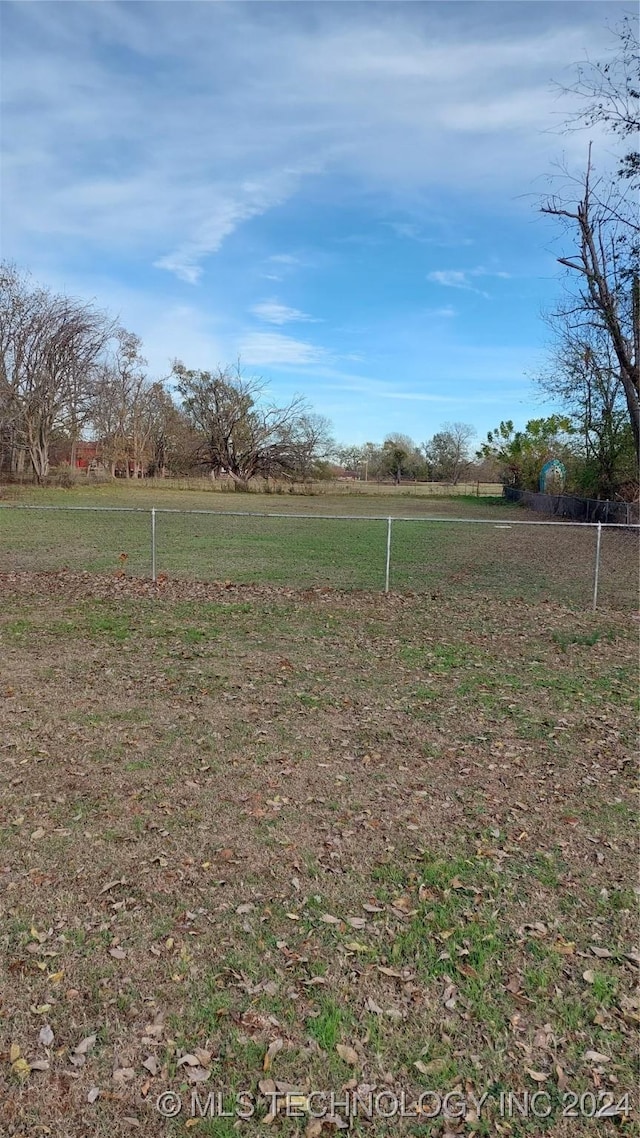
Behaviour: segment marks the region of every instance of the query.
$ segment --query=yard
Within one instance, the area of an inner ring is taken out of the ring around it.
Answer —
[[[637,622],[610,604],[594,615],[548,600],[442,588],[416,595],[184,581],[170,575],[157,586],[119,571],[89,576],[71,566],[63,572],[2,574],[0,697],[3,707],[0,887],[2,956],[0,1075],[5,1084],[3,1134],[62,1138],[263,1133],[329,1135],[351,1120],[354,1133],[518,1136],[631,1133],[637,1078],[633,1069],[638,1015],[634,745]]]

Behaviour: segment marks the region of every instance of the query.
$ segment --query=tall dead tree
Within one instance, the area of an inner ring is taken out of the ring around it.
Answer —
[[[607,130],[619,154],[617,171],[610,166],[596,174],[591,143],[588,148],[585,170],[580,176],[568,176],[561,190],[543,203],[541,211],[559,220],[571,245],[558,260],[569,273],[568,299],[550,319],[564,349],[571,342],[589,346],[584,369],[602,377],[610,373],[613,360],[634,440],[637,465],[640,461],[640,239],[636,192],[640,178],[640,156],[637,143],[640,130],[640,55],[636,22],[628,16],[613,30],[613,51],[602,61],[585,60],[575,66],[575,83],[559,90],[571,96],[575,104],[564,125],[567,131],[596,126]],[[582,387],[579,371],[573,369],[574,377]]]
[[[627,189],[621,188],[619,181],[595,177],[590,144],[586,169],[582,178],[569,180],[579,189],[578,195],[570,192],[553,196],[542,205],[542,212],[560,220],[574,245],[573,252],[558,258],[559,263],[577,277],[577,288],[573,293],[573,302],[566,307],[565,314],[575,327],[581,323],[604,332],[616,359],[638,457],[640,462],[640,277],[638,259],[639,248],[637,214]]]

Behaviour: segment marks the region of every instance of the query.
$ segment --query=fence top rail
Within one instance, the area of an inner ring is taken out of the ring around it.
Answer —
[[[173,508],[165,507],[141,507],[56,505],[9,503],[0,503],[0,510],[88,512],[152,514],[205,515],[219,517],[244,517],[310,520],[404,522],[417,523],[423,522],[491,525],[503,528],[515,526],[548,526],[610,529],[614,528],[640,530],[640,523],[617,523],[493,518],[463,518],[425,515],[364,515],[258,511],[241,511]]]

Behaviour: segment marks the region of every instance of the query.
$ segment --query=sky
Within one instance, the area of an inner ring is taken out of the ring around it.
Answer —
[[[264,378],[271,399],[283,403],[299,392],[332,421],[338,440],[358,444],[398,430],[423,443],[447,420],[471,423],[482,437],[504,417],[517,423],[548,412],[533,381],[545,362],[550,336],[540,314],[552,308],[563,287],[555,225],[536,208],[560,162],[575,170],[584,164],[588,135],[561,131],[573,103],[553,85],[571,83],[573,65],[587,57],[602,60],[615,44],[610,31],[629,10],[628,4],[554,0],[432,0],[241,2],[2,0],[1,255],[30,270],[38,282],[105,307],[141,337],[151,376],[167,376],[176,357],[192,368],[212,369],[240,359],[246,373]],[[611,139],[593,134],[597,164],[612,162]]]

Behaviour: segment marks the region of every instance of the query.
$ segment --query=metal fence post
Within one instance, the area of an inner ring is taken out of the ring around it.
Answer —
[[[598,521],[597,526],[597,532],[596,551],[594,577],[593,604],[593,612],[595,612],[597,608],[598,593],[599,581],[600,561],[601,543],[602,523]]]
[[[151,556],[152,578],[153,583],[156,583],[157,578],[156,567],[156,512],[155,508],[151,508]]]
[[[389,593],[390,574],[391,548],[392,518],[388,516],[387,523],[387,532],[386,555],[385,586],[384,592]]]

